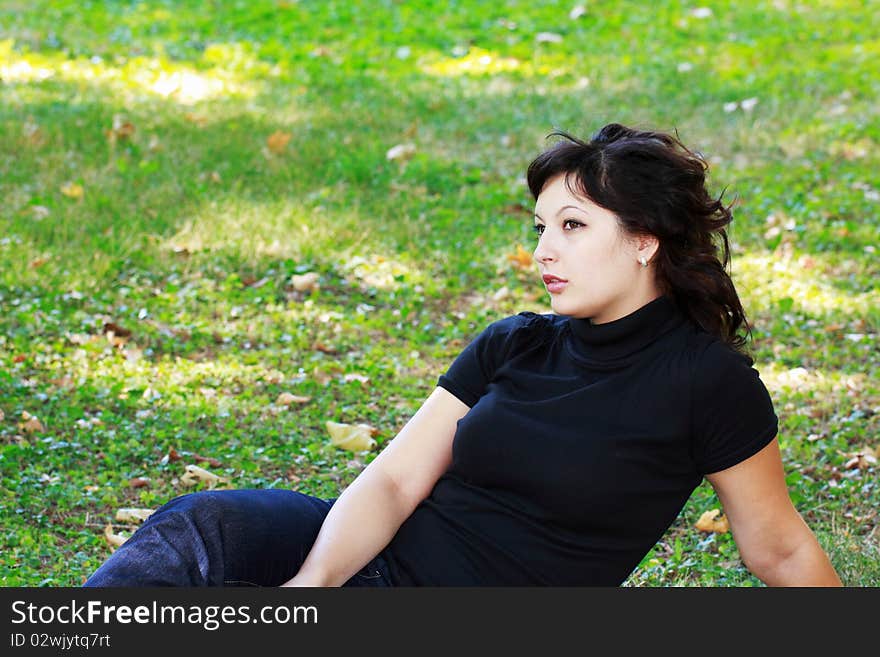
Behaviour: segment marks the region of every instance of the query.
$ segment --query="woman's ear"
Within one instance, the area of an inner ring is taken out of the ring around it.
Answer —
[[[635,244],[637,251],[636,258],[639,262],[643,258],[648,262],[650,262],[659,248],[659,241],[656,236],[648,234],[644,234],[636,237],[635,240]]]

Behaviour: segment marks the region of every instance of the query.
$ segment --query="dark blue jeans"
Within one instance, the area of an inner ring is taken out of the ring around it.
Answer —
[[[296,574],[314,543],[321,525],[335,500],[326,500],[289,490],[269,489],[247,489],[197,492],[175,498],[158,509],[83,585],[91,587],[126,586],[279,586]],[[381,553],[342,586],[388,586],[392,585],[387,563]]]

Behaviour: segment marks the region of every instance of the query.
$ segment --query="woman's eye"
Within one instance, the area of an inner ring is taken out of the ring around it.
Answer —
[[[580,222],[575,220],[565,220],[563,223],[564,226],[568,226],[569,224],[573,227],[568,229],[569,231],[584,225]],[[545,226],[541,224],[535,224],[534,229],[535,233],[539,236],[543,233]]]

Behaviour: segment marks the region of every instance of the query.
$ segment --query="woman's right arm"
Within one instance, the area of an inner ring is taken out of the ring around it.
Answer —
[[[389,543],[401,525],[423,499],[427,497],[436,482],[451,464],[453,440],[458,420],[468,412],[469,407],[443,388],[437,387],[397,435],[339,496],[324,521],[314,544],[298,573],[282,586],[339,586],[348,580]]]

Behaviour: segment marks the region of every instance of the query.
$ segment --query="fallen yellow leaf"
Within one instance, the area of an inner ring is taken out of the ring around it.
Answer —
[[[722,513],[720,509],[712,509],[703,513],[695,525],[695,528],[701,531],[706,532],[725,533],[729,531],[729,524],[726,516]]]
[[[374,430],[370,425],[364,424],[348,424],[326,421],[326,427],[331,439],[331,444],[340,448],[355,452],[362,451],[367,451],[371,449],[376,445],[376,441],[372,437]]]
[[[113,116],[112,129],[104,131],[106,136],[111,142],[119,141],[123,141],[131,137],[135,133],[135,128],[133,124],[125,119],[122,115],[118,115]]]
[[[866,469],[877,464],[878,461],[874,451],[869,447],[865,446],[860,450],[854,453],[848,461],[844,464],[844,468],[848,470],[856,468],[861,469]]]
[[[320,275],[314,272],[310,272],[302,275],[292,275],[290,281],[296,291],[312,291],[319,288],[319,282]]]
[[[272,153],[279,154],[283,153],[292,137],[292,134],[281,131],[276,131],[267,138],[267,146]]]
[[[115,519],[120,522],[144,522],[154,511],[154,509],[138,508],[121,508],[116,511]]]
[[[82,186],[76,183],[69,182],[61,186],[60,190],[62,194],[70,198],[77,199],[81,199],[84,195],[84,190]]]
[[[181,478],[181,483],[185,486],[191,487],[196,485],[201,481],[207,483],[209,487],[213,487],[221,483],[226,483],[228,480],[198,466],[190,464],[185,466],[186,473]]]
[[[324,372],[314,369],[312,375],[316,381],[323,386],[325,386],[332,380],[332,376]]]
[[[386,158],[389,160],[404,160],[408,159],[414,155],[416,151],[416,146],[412,143],[402,143],[390,148],[386,153]]]
[[[106,540],[114,549],[124,544],[127,539],[126,536],[114,533],[113,530],[112,525],[108,523],[105,527],[104,532],[104,536]]]
[[[287,392],[282,392],[276,400],[276,404],[282,406],[289,406],[290,404],[297,403],[301,404],[310,401],[311,397],[294,395]]]
[[[184,114],[184,118],[188,121],[195,124],[200,127],[204,127],[207,123],[207,118],[205,117],[190,113]]]
[[[25,411],[22,411],[22,418],[23,422],[19,424],[19,429],[20,429],[27,433],[36,433],[45,431],[46,427],[37,417],[32,415]]]
[[[508,254],[508,259],[516,268],[532,270],[533,262],[532,254],[524,249],[521,244],[520,246],[518,243],[516,252],[512,254]]]

